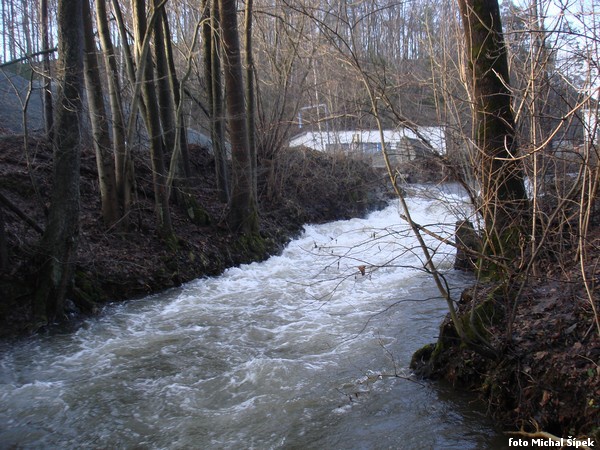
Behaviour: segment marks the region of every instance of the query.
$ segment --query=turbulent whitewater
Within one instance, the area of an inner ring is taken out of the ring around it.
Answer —
[[[423,269],[423,259],[407,227],[399,218],[397,203],[366,218],[305,227],[305,232],[280,254],[266,261],[229,269],[222,276],[197,280],[182,287],[150,297],[107,307],[100,317],[91,319],[75,332],[57,332],[0,347],[0,448],[49,448],[248,449],[292,448],[313,449],[458,448],[489,448],[501,440],[481,413],[465,400],[434,386],[411,380],[407,368],[412,352],[424,344],[435,340],[445,306]],[[449,195],[444,202],[419,195],[410,199],[414,220],[443,234],[452,231],[462,208],[459,197]],[[429,238],[429,244],[455,293],[469,280],[452,271],[452,249]]]

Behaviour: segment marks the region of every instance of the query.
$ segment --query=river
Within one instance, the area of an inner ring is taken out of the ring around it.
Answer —
[[[57,331],[28,339],[15,345],[0,343],[0,448],[96,449],[114,448],[161,449],[467,449],[502,448],[507,443],[472,400],[433,384],[411,379],[408,366],[412,352],[435,339],[446,309],[430,278],[421,270],[422,258],[395,204],[366,218],[305,226],[305,232],[280,254],[262,262],[229,269],[219,277],[199,279],[181,287],[143,299],[110,305],[99,316],[86,321],[77,331]],[[431,225],[443,233],[453,229],[460,198],[450,194],[448,203],[422,197],[409,198],[415,221]],[[456,296],[469,280],[465,275],[452,271],[452,249],[427,239]],[[447,203],[456,207],[448,212]]]

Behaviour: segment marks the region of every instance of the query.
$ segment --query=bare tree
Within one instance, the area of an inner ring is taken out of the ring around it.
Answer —
[[[94,36],[93,24],[90,7],[88,0],[82,0],[83,8],[84,43],[85,49],[84,58],[85,80],[90,121],[92,128],[94,149],[95,149],[102,209],[102,214],[105,226],[109,227],[115,224],[120,218],[119,205],[117,193],[114,157],[109,132],[109,127],[104,100]]]
[[[253,176],[253,193],[256,202],[257,190],[257,161],[256,138],[256,121],[255,114],[256,110],[255,91],[255,70],[253,56],[252,31],[253,5],[253,0],[246,0],[246,4],[244,24],[245,47],[244,58],[246,78],[246,97],[248,137],[251,165],[251,169]]]
[[[524,224],[522,220],[528,209],[527,195],[524,186],[523,173],[518,156],[518,147],[515,138],[515,125],[511,107],[511,98],[507,56],[503,36],[498,2],[494,0],[458,0],[463,23],[472,94],[474,123],[474,141],[476,146],[477,160],[475,169],[481,189],[481,208],[488,235],[486,245],[492,254],[503,257],[511,257],[518,253]]]
[[[215,160],[215,173],[220,200],[227,203],[230,198],[230,183],[225,143],[224,102],[221,69],[221,49],[219,35],[219,0],[203,0],[203,25],[202,30],[204,46],[203,50],[204,58],[204,73],[210,116],[210,130],[213,152]]]
[[[50,53],[45,53],[43,56],[44,96],[43,94],[44,112],[44,121],[46,133],[50,140],[52,139],[53,111],[52,100],[51,72],[50,69]],[[42,50],[46,51],[50,49],[49,42],[49,28],[48,5],[48,0],[41,0],[40,3],[41,29]]]
[[[59,90],[55,120],[55,134],[53,144],[53,180],[52,197],[47,226],[40,244],[39,256],[41,265],[33,306],[35,326],[45,325],[49,318],[60,317],[63,313],[66,294],[72,282],[75,253],[77,249],[79,230],[79,203],[80,129],[82,109],[83,67],[83,27],[82,0],[59,0],[58,5],[59,75]]]
[[[248,234],[258,233],[259,224],[257,207],[253,187],[253,175],[246,117],[247,113],[245,102],[245,91],[242,68],[239,37],[237,25],[237,9],[235,0],[219,0],[221,29],[224,52],[223,58],[226,88],[226,100],[229,120],[232,161],[232,187],[229,217],[229,223],[232,229]]]
[[[145,106],[144,119],[150,142],[150,155],[152,170],[157,224],[160,234],[167,238],[171,237],[173,233],[167,191],[167,175],[165,165],[163,144],[161,134],[160,116],[153,74],[151,57],[145,48],[147,44],[147,35],[153,31],[147,25],[145,0],[135,0],[133,4],[134,26],[138,71],[141,71],[141,78],[135,81],[140,83],[141,94]],[[158,11],[154,9],[152,17],[155,21]]]
[[[112,134],[114,150],[116,184],[121,211],[125,219],[128,215],[133,198],[133,165],[127,148],[125,123],[121,98],[121,85],[119,75],[118,65],[114,48],[110,33],[106,8],[106,0],[96,0],[96,20],[98,32],[103,51],[108,80],[107,87],[111,114]]]

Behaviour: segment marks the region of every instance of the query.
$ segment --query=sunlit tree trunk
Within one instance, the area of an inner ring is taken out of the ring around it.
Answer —
[[[93,141],[96,157],[103,218],[106,227],[114,225],[120,217],[117,193],[114,160],[109,132],[109,126],[105,107],[97,56],[92,19],[89,0],[82,0],[83,8],[84,43],[85,51],[84,58],[85,80],[90,121],[92,128]]]
[[[109,102],[111,111],[116,183],[118,195],[123,217],[126,218],[130,209],[133,197],[133,164],[126,149],[125,124],[121,99],[121,89],[118,66],[108,23],[106,7],[106,0],[96,0],[96,19],[98,32],[102,47],[107,70]]]
[[[240,51],[240,45],[237,24],[237,9],[235,0],[219,0],[221,30],[224,53],[223,57],[225,78],[227,111],[229,124],[232,159],[232,186],[229,217],[229,223],[232,229],[245,233],[257,233],[259,225],[257,207],[253,192],[253,181],[252,164],[249,146],[245,99],[245,91]]]
[[[39,257],[42,261],[33,308],[35,325],[44,325],[49,319],[62,315],[67,292],[72,282],[75,254],[77,249],[79,230],[80,197],[79,184],[80,156],[80,131],[83,87],[83,45],[82,0],[58,0],[58,24],[59,58],[60,67],[58,72],[59,88],[55,119],[55,129],[53,145],[53,183],[50,209],[46,228],[40,244]]]

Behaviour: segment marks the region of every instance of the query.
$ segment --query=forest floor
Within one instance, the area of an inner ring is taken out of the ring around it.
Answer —
[[[464,291],[458,305],[458,315],[466,319],[475,311],[474,320],[480,333],[498,353],[497,358],[488,358],[460,344],[449,316],[441,325],[438,342],[422,349],[414,355],[411,366],[420,374],[428,378],[444,380],[457,387],[474,391],[487,403],[489,412],[505,430],[523,431],[512,436],[516,438],[529,436],[529,445],[534,447],[532,437],[547,441],[545,432],[564,439],[565,444],[569,438],[590,438],[596,442],[591,448],[600,447],[600,331],[595,318],[600,308],[600,297],[597,285],[600,280],[600,230],[595,230],[588,240],[586,247],[585,273],[592,292],[591,300],[586,290],[580,265],[577,261],[576,249],[564,252],[560,261],[550,258],[541,262],[536,271],[537,275],[529,278],[518,298],[513,298],[521,286],[515,283],[507,289],[490,282],[477,285]]]
[[[214,159],[207,150],[198,146],[191,146],[190,155],[193,173],[192,190],[195,199],[208,216],[205,224],[193,224],[184,210],[173,204],[171,211],[174,229],[177,240],[175,247],[161,239],[156,233],[151,172],[148,155],[134,154],[137,198],[126,229],[106,229],[101,218],[95,155],[90,148],[83,148],[81,165],[81,202],[79,243],[77,252],[75,284],[67,303],[70,322],[94,313],[106,302],[129,299],[164,290],[199,277],[217,275],[228,267],[263,259],[280,251],[289,240],[302,231],[303,225],[359,216],[385,204],[386,188],[385,177],[363,162],[341,158],[335,158],[309,151],[286,151],[264,165],[270,169],[261,171],[258,179],[261,231],[264,248],[254,249],[242,244],[239,237],[224,225],[227,205],[218,199],[214,171]],[[52,169],[52,156],[50,147],[41,139],[31,137],[25,152],[22,134],[0,136],[0,195],[0,234],[4,239],[6,260],[0,267],[0,337],[8,337],[31,332],[31,294],[36,281],[36,274],[29,264],[41,235],[32,224],[42,230],[50,200]]]

